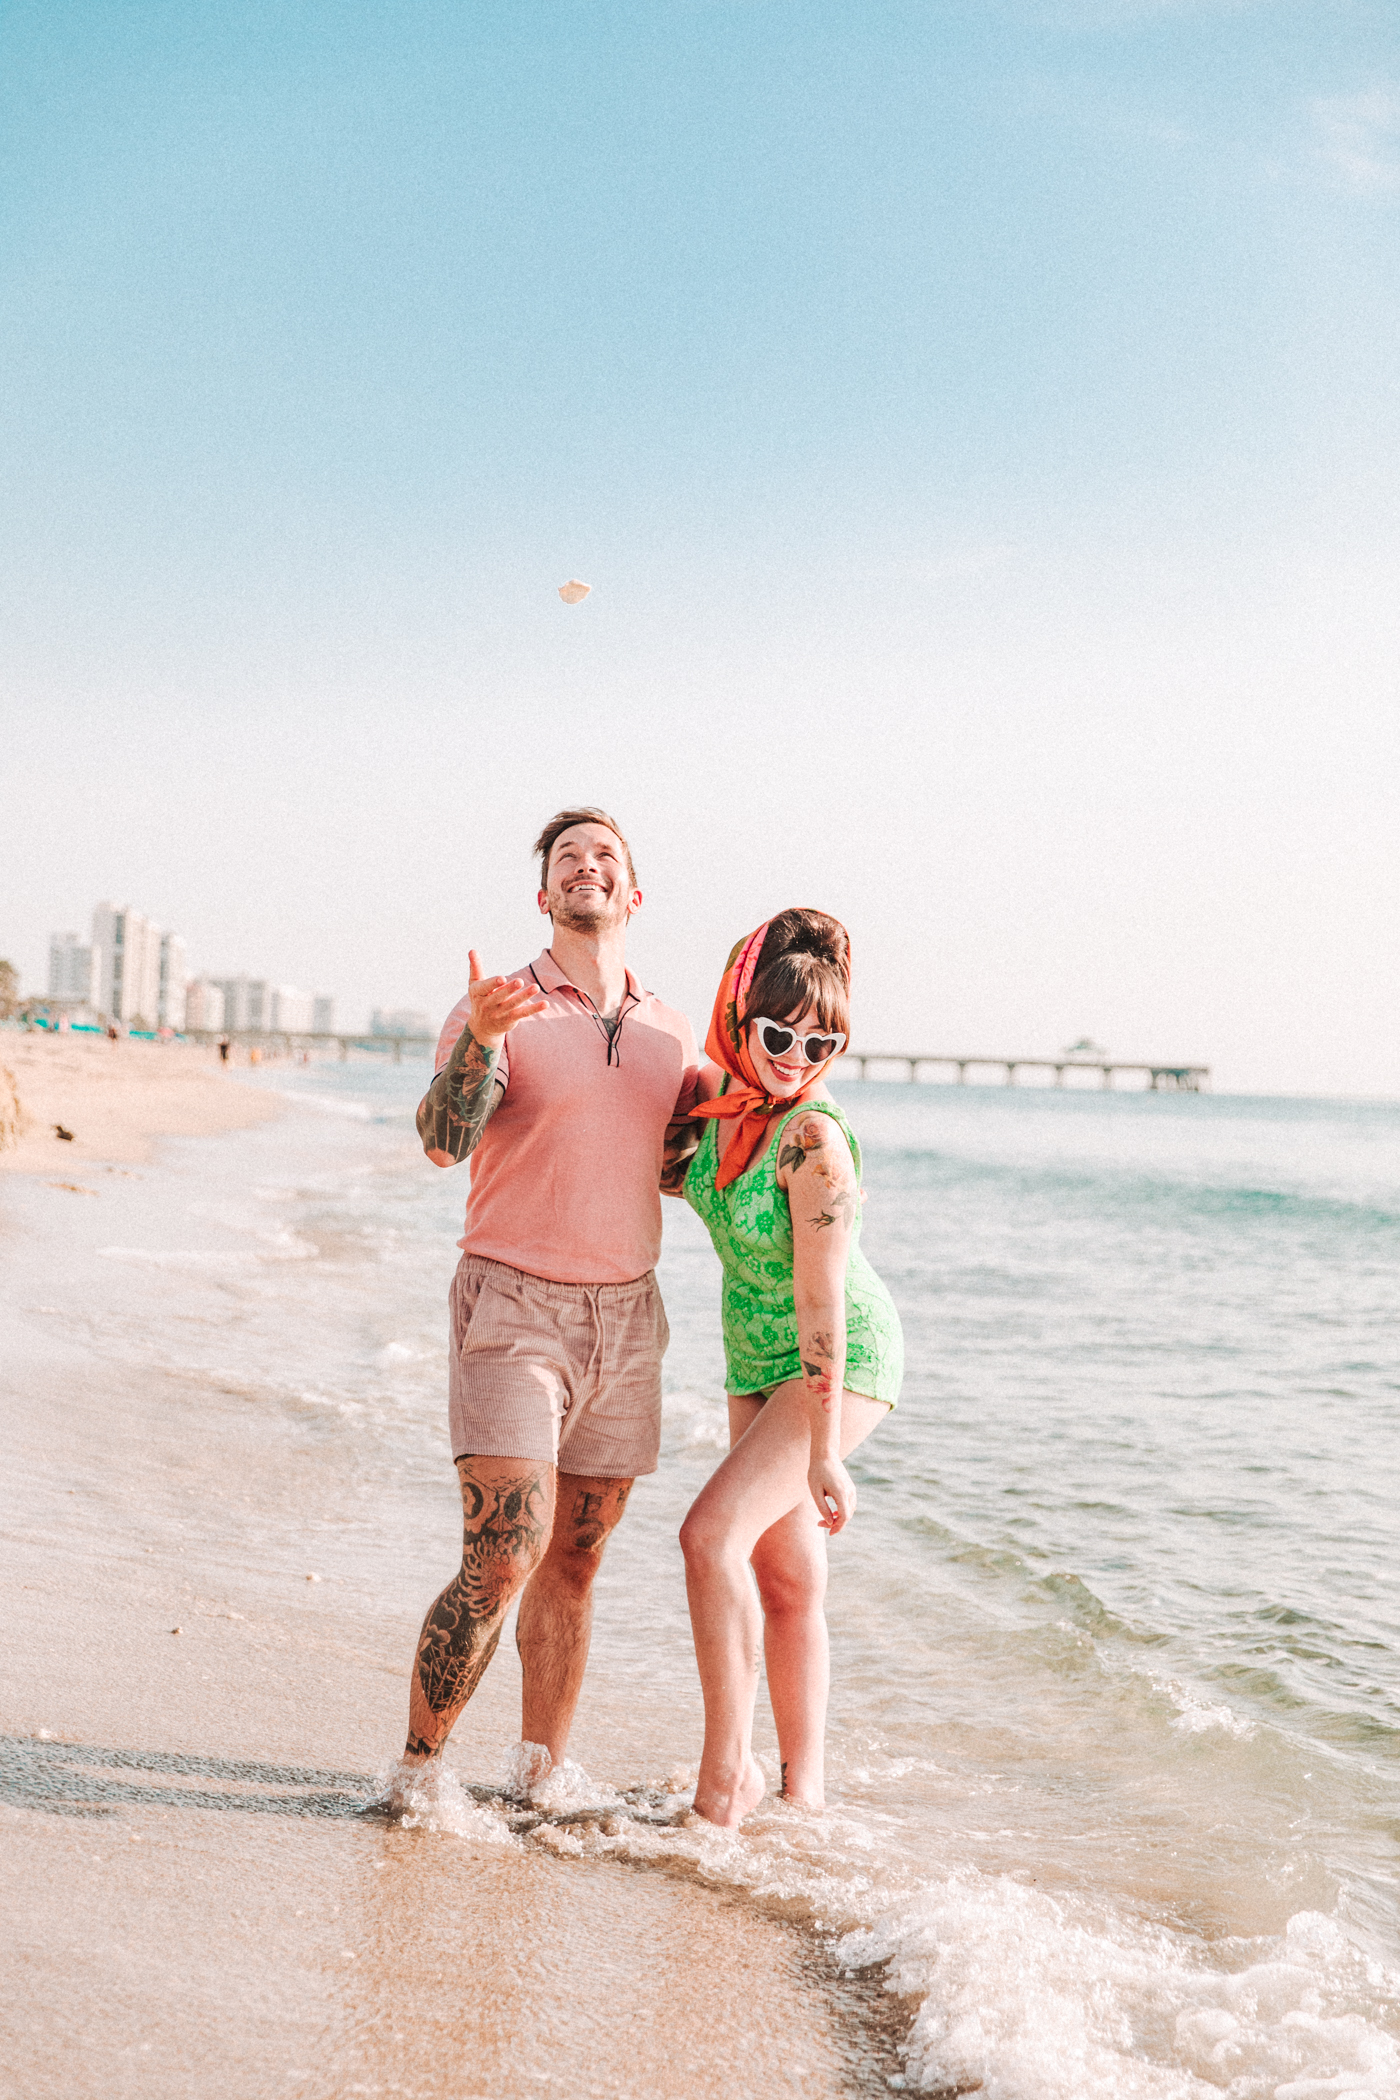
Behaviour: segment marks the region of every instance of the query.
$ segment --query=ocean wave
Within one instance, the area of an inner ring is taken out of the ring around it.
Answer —
[[[383,1114],[367,1101],[359,1097],[318,1092],[309,1088],[293,1087],[269,1089],[278,1093],[286,1100],[307,1106],[320,1113],[360,1122],[375,1122],[385,1120]]]
[[[1239,2100],[1315,2100],[1341,2092],[1377,2100],[1400,2093],[1400,2050],[1385,2027],[1400,1981],[1361,1956],[1332,1921],[1314,1912],[1295,1915],[1280,1938],[1230,1943],[1215,1956],[1163,1929],[1069,1903],[1011,1881],[963,1873],[893,1908],[875,1924],[846,1934],[836,1953],[853,1968],[884,1966],[888,1989],[921,1999],[908,2040],[907,2085],[915,2090],[980,2089],[986,2100],[1196,2100],[1223,2092]]]
[[[1336,1195],[1320,1189],[1271,1185],[1261,1180],[1213,1178],[1207,1173],[1143,1172],[1140,1167],[1116,1167],[1109,1161],[1027,1163],[1024,1159],[1000,1160],[865,1144],[866,1173],[878,1195],[882,1183],[887,1194],[943,1196],[984,1185],[1020,1200],[1039,1201],[1060,1220],[1070,1211],[1089,1207],[1100,1216],[1148,1214],[1326,1226],[1367,1234],[1400,1234],[1400,1214],[1386,1199]],[[1025,1279],[1004,1279],[1019,1289]]]
[[[255,1249],[214,1250],[133,1248],[113,1245],[96,1250],[104,1258],[163,1269],[194,1271],[246,1268],[276,1262],[308,1260],[317,1257],[320,1251],[316,1244],[290,1231],[260,1234],[261,1245]]]
[[[683,1448],[727,1452],[729,1448],[729,1428],[727,1403],[690,1390],[680,1390],[664,1394],[662,1405],[663,1422],[675,1431]]]
[[[1224,1704],[1204,1702],[1175,1680],[1151,1676],[1149,1680],[1155,1688],[1164,1693],[1178,1709],[1177,1718],[1170,1724],[1173,1730],[1182,1734],[1200,1734],[1216,1730],[1243,1740],[1250,1740],[1257,1733],[1257,1725]]]
[[[1209,1944],[1088,1897],[1054,1896],[1015,1877],[964,1867],[914,1881],[892,1858],[881,1823],[858,1808],[813,1814],[768,1800],[740,1831],[720,1831],[689,1812],[689,1795],[654,1789],[644,1821],[635,1814],[637,1789],[622,1797],[573,1783],[578,1805],[542,1818],[521,1840],[569,1859],[613,1858],[665,1869],[744,1892],[767,1909],[811,1925],[834,1941],[835,1960],[849,1972],[882,1971],[886,1990],[916,2005],[905,2046],[905,2090],[980,2092],[988,2100],[1211,2100],[1321,2100],[1326,2093],[1381,2100],[1400,2095],[1400,2051],[1392,2034],[1400,1978],[1360,1952],[1334,1921],[1316,1912],[1299,1912],[1281,1935]]]

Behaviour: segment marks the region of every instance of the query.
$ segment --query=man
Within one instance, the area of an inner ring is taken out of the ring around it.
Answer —
[[[412,1679],[406,1767],[435,1759],[492,1657],[510,1601],[523,1589],[516,1634],[523,1670],[521,1785],[536,1785],[564,1755],[588,1655],[594,1577],[637,1474],[655,1471],[659,1447],[661,1357],[670,1336],[653,1272],[661,1237],[659,1189],[668,1124],[689,1114],[700,1066],[690,1022],[643,990],[624,962],[627,923],[642,901],[627,843],[614,819],[592,807],[561,811],[538,837],[540,911],[552,920],[550,946],[514,978],[485,977],[472,951],[469,990],[443,1026],[435,1076],[416,1118],[427,1157],[444,1167],[473,1156],[462,1257],[450,1291],[449,1423],[465,1513],[462,1567],[425,1616]]]

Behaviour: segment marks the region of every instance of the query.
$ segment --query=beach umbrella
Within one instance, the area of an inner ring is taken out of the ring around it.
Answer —
[[[591,586],[577,579],[571,579],[559,588],[558,594],[565,603],[570,605],[579,603],[590,593]]]

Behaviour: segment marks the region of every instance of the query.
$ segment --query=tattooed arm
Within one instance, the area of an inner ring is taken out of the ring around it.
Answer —
[[[668,1124],[664,1140],[660,1186],[662,1194],[679,1196],[682,1192],[691,1160],[698,1149],[703,1135],[703,1123],[679,1108]],[[723,1074],[717,1065],[708,1062],[700,1067],[693,1092],[689,1097],[692,1102],[714,1098],[720,1093]]]
[[[509,1030],[525,1017],[543,1010],[546,1002],[524,981],[483,976],[475,950],[470,953],[470,1016],[445,1068],[435,1076],[417,1111],[417,1127],[426,1155],[443,1168],[458,1163],[472,1153],[506,1083],[498,1075],[500,1052]]]
[[[808,1484],[824,1527],[834,1536],[855,1512],[856,1492],[838,1453],[846,1351],[845,1280],[852,1228],[860,1199],[853,1158],[844,1132],[833,1117],[812,1111],[790,1121],[780,1143],[777,1179],[788,1195],[792,1218],[794,1293],[800,1354],[810,1417],[811,1445]]]
[[[501,1098],[504,1082],[498,1078],[499,1047],[482,1047],[467,1026],[457,1041],[447,1066],[435,1076],[417,1111],[417,1127],[426,1155],[439,1167],[460,1163],[474,1151],[486,1123]]]

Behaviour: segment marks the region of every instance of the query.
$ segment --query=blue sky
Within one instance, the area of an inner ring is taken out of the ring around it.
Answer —
[[[646,897],[634,944],[648,981],[702,1017],[728,942],[784,902],[821,902],[848,918],[857,947],[857,1030],[868,1045],[1040,1052],[1090,1030],[1121,1054],[1205,1059],[1229,1087],[1400,1094],[1395,947],[1397,394],[1400,311],[1400,16],[1382,4],[605,4],[47,5],[1,9],[1,657],[10,777],[0,949],[41,982],[47,937],[111,894],[182,928],[200,965],[327,987],[357,1023],[371,1002],[450,1005],[472,944],[506,967],[540,946],[527,844],[544,815],[575,797],[614,806],[636,846]],[[573,610],[554,591],[572,574],[595,586]]]

